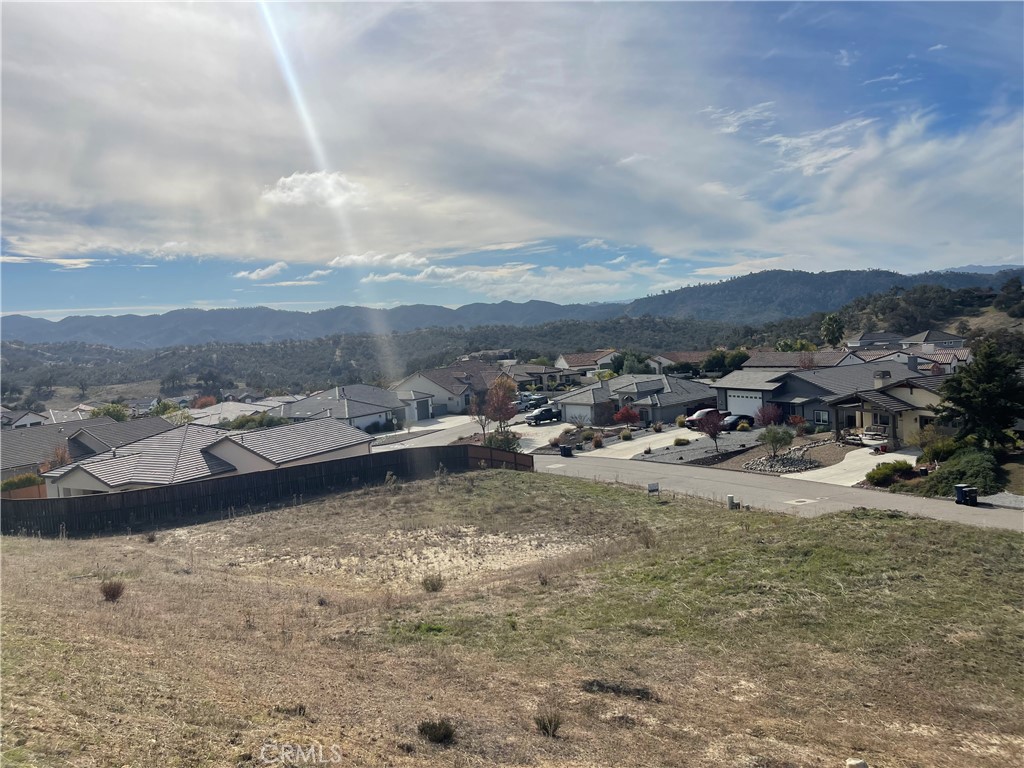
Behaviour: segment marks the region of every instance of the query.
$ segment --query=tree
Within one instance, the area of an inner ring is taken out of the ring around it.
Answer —
[[[737,349],[727,353],[724,359],[725,366],[722,373],[728,373],[740,369],[745,362],[751,357],[745,350]]]
[[[637,352],[629,351],[624,354],[623,361],[622,374],[649,374],[653,372],[651,367],[646,361],[646,357]]]
[[[701,367],[703,371],[714,371],[716,372],[724,370],[726,363],[726,353],[721,350],[715,350],[708,355],[702,362]]]
[[[718,452],[718,439],[724,430],[723,423],[724,419],[722,415],[716,411],[712,411],[697,421],[695,427],[706,434],[712,439],[715,445],[715,451]]]
[[[633,409],[628,405],[625,405],[613,415],[613,419],[616,423],[629,425],[639,422],[641,417],[638,412]]]
[[[218,402],[215,396],[209,395],[204,396],[195,396],[189,406],[194,409],[202,409],[214,405]]]
[[[1013,354],[1001,352],[992,340],[982,342],[975,351],[974,360],[961,368],[943,384],[940,390],[944,402],[935,410],[941,423],[959,422],[958,440],[974,434],[986,445],[1004,445],[1013,441],[1005,431],[1014,425],[1017,419],[1024,418],[1024,382],[1016,370],[1020,362]]]
[[[510,429],[510,422],[518,412],[516,406],[517,389],[514,381],[506,377],[498,377],[492,384],[487,393],[486,402],[486,414],[497,426],[490,436],[484,438],[484,444],[493,448],[510,451],[518,451],[519,447],[518,436]]]
[[[130,414],[128,409],[124,405],[117,403],[110,403],[95,408],[90,414],[90,418],[97,418],[102,416],[106,416],[118,422],[124,422],[129,420]]]
[[[845,331],[845,326],[840,316],[836,313],[830,313],[825,316],[821,323],[820,332],[821,338],[835,350],[842,341]]]
[[[766,427],[757,437],[757,441],[765,445],[772,458],[775,458],[781,449],[788,446],[792,443],[794,436],[793,432],[783,427],[772,424]]]
[[[544,356],[540,356],[529,360],[529,364],[548,367],[552,367],[552,362],[548,357]]]
[[[781,424],[784,417],[782,410],[779,406],[772,403],[766,403],[759,408],[755,414],[755,425],[759,427],[766,427]]]
[[[486,399],[481,400],[478,395],[475,393],[471,395],[468,412],[478,424],[485,440],[487,436],[487,428],[491,420],[488,414]]]
[[[80,378],[78,381],[78,386],[80,394],[83,399],[86,397],[88,389],[88,383],[86,379]]]

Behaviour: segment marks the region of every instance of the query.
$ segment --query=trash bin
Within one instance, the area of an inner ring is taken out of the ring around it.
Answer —
[[[967,506],[977,507],[978,503],[978,489],[975,487],[968,487],[964,489],[965,498],[965,502]]]
[[[965,492],[966,488],[968,488],[968,484],[957,484],[954,486],[956,495],[955,502],[957,504],[961,504],[961,505],[966,503]]]
[[[560,445],[560,457],[572,457],[572,446],[566,445]]]
[[[922,477],[927,477],[929,472],[928,468],[926,467],[923,467],[919,468],[919,475]]]

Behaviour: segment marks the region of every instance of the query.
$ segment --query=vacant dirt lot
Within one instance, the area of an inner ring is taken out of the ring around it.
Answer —
[[[477,765],[584,766],[839,766],[852,755],[883,766],[1005,766],[1019,764],[1022,753],[1022,552],[1020,536],[863,511],[812,520],[724,509],[688,499],[655,499],[631,490],[548,476],[493,471],[340,495],[291,509],[182,529],[76,541],[5,538],[2,542],[3,763],[50,766]],[[444,718],[455,724],[454,744],[432,745],[417,732],[420,722]],[[541,735],[533,719],[543,709],[564,719],[555,739]],[[113,604],[99,593],[103,581],[122,580],[125,594]]]

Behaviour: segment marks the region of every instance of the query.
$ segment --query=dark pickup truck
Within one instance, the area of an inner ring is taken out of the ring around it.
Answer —
[[[527,415],[525,420],[527,424],[534,426],[545,421],[558,421],[561,419],[560,412],[556,409],[549,406],[545,406],[537,409]]]

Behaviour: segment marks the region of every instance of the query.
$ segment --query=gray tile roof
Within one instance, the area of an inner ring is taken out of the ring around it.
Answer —
[[[366,385],[350,385],[326,390],[293,403],[285,404],[273,411],[273,415],[282,415],[288,418],[297,419],[326,418],[347,419],[377,414],[393,410],[404,410],[405,404],[395,392]]]
[[[151,416],[122,422],[98,423],[100,419],[91,419],[81,424],[73,424],[69,436],[69,440],[90,447],[94,452],[115,448],[171,430],[175,426],[160,416]]]
[[[442,388],[456,395],[462,395],[468,392],[486,390],[502,372],[499,366],[475,360],[467,360],[442,368],[421,370],[417,373],[426,378]],[[399,389],[403,383],[412,377],[407,377],[395,385],[392,389]]]
[[[904,364],[887,361],[883,363],[876,362],[786,373],[784,376],[798,378],[822,389],[828,395],[842,395],[875,389],[875,371],[887,371],[890,376],[887,386],[909,378],[919,378],[923,374],[912,371]]]
[[[901,343],[914,344],[943,341],[965,341],[964,337],[937,330],[927,330],[901,339]]]
[[[38,465],[49,460],[57,447],[66,445],[67,438],[80,427],[77,423],[71,425],[57,423],[22,429],[0,431],[0,469],[8,469]],[[91,420],[96,425],[117,423],[104,415]]]
[[[374,438],[361,430],[334,419],[319,419],[259,430],[237,433],[221,438],[231,440],[273,463],[279,465],[300,459],[357,445],[371,442]]]
[[[742,369],[730,373],[714,382],[711,386],[716,389],[732,389],[766,391],[773,391],[782,385],[782,378],[786,373],[776,370]]]
[[[757,368],[768,368],[801,369],[808,365],[812,367],[826,367],[836,365],[842,360],[851,354],[848,350],[824,350],[797,352],[782,352],[774,350],[751,350],[749,359],[743,363],[742,369]]]
[[[599,382],[551,399],[557,405],[591,405],[612,400],[620,396],[629,395],[637,397],[635,403],[643,405],[667,405],[704,400],[715,396],[713,390],[703,383],[670,375],[647,374],[625,375]]]
[[[165,485],[197,480],[235,470],[234,466],[203,449],[224,437],[224,430],[193,424],[186,424],[46,473],[46,477],[58,477],[79,468],[111,488],[127,485]]]

